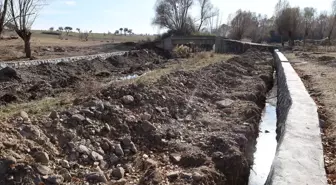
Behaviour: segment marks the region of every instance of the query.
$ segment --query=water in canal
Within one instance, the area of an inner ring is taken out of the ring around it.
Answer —
[[[275,155],[277,145],[276,136],[276,123],[277,119],[276,114],[276,100],[277,102],[276,93],[276,84],[270,92],[267,99],[265,108],[263,113],[261,122],[259,127],[260,133],[259,131],[259,136],[257,139],[256,151],[254,154],[254,164],[251,170],[249,180],[249,185],[264,185],[266,181],[271,168],[272,163]]]

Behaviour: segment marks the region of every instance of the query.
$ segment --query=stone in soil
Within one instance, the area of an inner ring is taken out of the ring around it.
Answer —
[[[23,121],[28,121],[29,120],[29,116],[25,111],[21,111],[20,114],[20,116],[25,120]]]
[[[113,169],[112,174],[112,176],[118,180],[124,178],[125,171],[124,168],[120,167],[116,167],[118,168]]]
[[[134,102],[134,97],[130,95],[125,95],[127,96],[123,96],[122,99],[123,103],[126,104],[130,104]]]
[[[60,164],[63,168],[70,168],[70,165],[68,161],[66,160],[62,160],[61,159]]]
[[[101,183],[99,182],[105,183],[107,182],[107,178],[105,176],[102,172],[93,172],[88,174],[87,173],[86,177],[85,177],[88,182],[90,182]]]
[[[103,160],[103,156],[98,153],[94,151],[92,151],[91,154],[92,159],[95,161],[99,161]]]
[[[85,154],[89,154],[90,153],[89,149],[85,146],[83,145],[79,145],[78,150],[78,152]]]
[[[36,163],[37,162],[39,162],[43,164],[48,164],[49,162],[49,157],[47,153],[45,152],[38,151],[40,152],[36,152],[34,155]]]
[[[231,106],[234,102],[234,100],[228,99],[224,99],[226,100],[217,101],[216,104],[218,108],[225,108]]]
[[[49,116],[49,118],[54,119],[58,119],[59,117],[58,112],[54,110],[54,111],[51,112]]]
[[[116,155],[120,157],[123,156],[124,156],[124,152],[120,144],[116,144],[118,145],[115,145],[115,151]]]
[[[61,174],[64,179],[64,181],[68,182],[71,181],[71,177],[72,177],[69,171],[68,170],[63,168],[63,170],[62,168],[59,172],[60,176]]]
[[[178,171],[175,171],[167,173],[167,178],[171,181],[172,181],[176,180],[179,176],[180,172]]]
[[[79,114],[74,114],[76,115],[72,115],[71,120],[78,124],[83,123],[81,122],[85,121],[85,117]]]
[[[53,171],[47,166],[40,164],[36,164],[35,167],[37,171],[38,172],[42,175],[48,175],[53,173]]]

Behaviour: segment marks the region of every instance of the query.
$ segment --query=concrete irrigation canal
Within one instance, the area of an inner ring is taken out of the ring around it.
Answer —
[[[151,48],[141,48],[137,50],[73,58],[12,62],[2,63],[0,70],[0,139],[4,142],[0,142],[0,184],[18,184],[24,181],[28,184],[89,184],[164,185],[168,184],[233,185],[327,185],[317,108],[300,79],[285,56],[273,46],[249,43],[213,37],[195,37],[187,39],[181,37],[164,41],[161,45],[172,49],[174,43],[180,43],[196,39],[199,45],[209,44],[211,49],[214,43],[216,53],[197,53],[191,58],[170,58]]]

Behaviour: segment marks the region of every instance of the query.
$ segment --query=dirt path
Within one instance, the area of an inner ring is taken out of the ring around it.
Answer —
[[[336,183],[336,124],[335,126],[336,118],[336,102],[335,98],[336,88],[336,61],[332,53],[303,53],[286,53],[286,55],[290,61],[293,61],[292,65],[303,81],[307,89],[312,97],[318,105],[318,111],[319,115],[320,123],[323,129],[322,137],[323,141],[324,151],[326,170],[328,177],[328,183],[335,185]]]
[[[6,142],[0,143],[1,159],[0,168],[1,184],[8,184],[16,182],[52,184],[58,183],[77,184],[95,184],[108,182],[112,184],[205,184],[209,185],[222,184],[246,184],[252,164],[261,113],[264,107],[267,91],[271,88],[273,74],[272,55],[268,53],[248,52],[241,56],[234,57],[226,61],[211,62],[207,65],[199,58],[192,58],[189,64],[194,67],[184,68],[189,61],[179,60],[173,70],[169,71],[166,66],[155,73],[148,73],[158,78],[155,80],[145,77],[128,84],[119,84],[113,83],[87,96],[79,97],[64,111],[55,110],[48,115],[36,115],[24,112],[3,121],[0,130],[0,139]],[[41,77],[37,75],[30,80]],[[216,60],[215,56],[208,60]]]

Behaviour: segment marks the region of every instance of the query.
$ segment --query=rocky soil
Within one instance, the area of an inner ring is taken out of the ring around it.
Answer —
[[[0,86],[1,90],[0,95],[0,105],[11,103],[23,102],[40,99],[44,97],[53,97],[63,92],[83,91],[83,88],[99,86],[116,80],[121,77],[129,75],[140,75],[146,71],[164,67],[168,60],[152,51],[151,50],[130,51],[123,56],[115,56],[102,60],[98,59],[92,60],[82,60],[70,63],[68,62],[63,62],[56,64],[43,64],[35,66],[26,67],[14,70],[9,68],[0,69]]]
[[[293,66],[296,71],[301,78],[305,85],[310,95],[314,100],[318,107],[319,118],[321,130],[322,142],[323,142],[324,156],[325,167],[328,179],[328,183],[332,185],[336,185],[336,128],[335,124],[336,118],[336,105],[335,96],[336,86],[334,85],[336,81],[335,66],[336,68],[336,60],[332,53],[311,53],[306,52],[305,56],[299,54],[295,54],[296,58],[294,59],[304,63],[298,63]],[[286,53],[287,55],[290,53]]]
[[[196,71],[177,71],[162,77],[152,84],[133,84],[125,86],[111,85],[86,97],[78,97],[67,111],[54,110],[48,115],[36,117],[23,112],[4,121],[0,129],[0,184],[136,184],[145,185],[164,184],[245,185],[252,165],[256,139],[259,132],[258,126],[265,103],[265,95],[272,85],[273,70],[271,54],[254,51],[249,51],[243,55],[211,65]],[[21,101],[27,101],[33,94],[23,95],[35,84],[41,80],[51,85],[44,85],[40,88],[68,87],[73,89],[78,80],[87,80],[85,74],[91,74],[93,79],[100,79],[95,74],[104,70],[108,73],[131,74],[153,66],[160,66],[162,60],[147,58],[145,63],[136,56],[131,55],[120,60],[110,59],[105,62],[97,61],[86,62],[69,64],[61,64],[54,66],[44,65],[24,71],[16,71],[20,79],[11,79],[1,83],[15,84],[22,89],[22,93],[12,93]],[[53,95],[51,91],[34,97],[48,96]],[[126,63],[133,58],[132,68]]]

